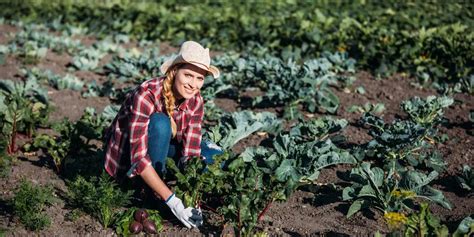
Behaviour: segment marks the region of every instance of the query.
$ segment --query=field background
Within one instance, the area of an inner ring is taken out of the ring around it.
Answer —
[[[474,144],[473,131],[474,89],[474,4],[468,2],[450,3],[443,1],[392,3],[378,3],[374,1],[321,1],[317,3],[289,1],[258,1],[243,3],[208,1],[203,4],[175,2],[129,1],[33,1],[17,2],[1,1],[0,10],[0,78],[17,82],[30,80],[33,74],[47,93],[49,112],[46,123],[36,123],[32,137],[20,129],[16,135],[18,149],[1,163],[0,196],[0,236],[51,235],[57,236],[84,235],[116,235],[114,227],[105,228],[93,215],[81,212],[77,218],[69,218],[76,208],[69,204],[67,183],[73,180],[73,174],[100,174],[101,156],[77,159],[88,164],[77,169],[74,162],[59,173],[53,159],[43,148],[27,152],[23,147],[41,134],[60,137],[51,125],[66,118],[73,123],[79,121],[89,106],[99,114],[109,105],[120,105],[126,91],[147,78],[160,76],[157,68],[162,60],[178,50],[179,44],[185,40],[196,40],[210,48],[222,71],[221,83],[210,84],[206,97],[213,105],[206,108],[205,127],[210,128],[225,114],[246,110],[274,113],[281,121],[286,132],[301,119],[308,120],[329,115],[334,118],[347,120],[348,124],[341,133],[346,139],[342,145],[346,150],[371,141],[368,129],[358,123],[363,111],[350,109],[355,105],[383,103],[385,109],[378,113],[388,123],[398,119],[408,119],[399,104],[416,96],[420,97],[449,95],[455,102],[443,111],[445,119],[438,127],[438,135],[448,135],[434,143],[433,149],[438,150],[446,163],[446,167],[431,185],[441,191],[453,207],[449,210],[433,203],[429,208],[453,233],[464,218],[474,213],[473,194],[458,187],[454,177],[461,174],[462,165],[474,166]],[[359,212],[350,218],[345,218],[351,202],[342,201],[342,189],[351,185],[344,177],[355,165],[342,164],[323,169],[314,184],[300,187],[286,201],[273,203],[264,219],[257,226],[257,230],[273,235],[294,236],[367,236],[379,231],[385,235],[390,231],[381,213],[373,209],[369,212]],[[44,215],[49,216],[52,223],[45,228],[35,231],[25,227],[16,215],[10,202],[24,179],[38,186],[51,185],[56,202],[44,208]],[[329,58],[328,53],[341,56],[340,68],[335,62],[326,73],[330,79],[313,90],[328,91],[326,96],[336,96],[337,100],[307,102],[308,94],[298,97],[299,90],[291,83],[299,77],[287,72],[298,68],[283,65],[300,65],[313,59]],[[235,234],[229,225],[222,225],[217,214],[209,210],[203,210],[207,220],[200,232],[183,228],[163,209],[164,227],[162,235],[206,235]],[[234,154],[241,154],[247,147],[266,146],[273,141],[274,134],[258,132],[246,137],[230,148]],[[73,75],[75,79],[57,83],[47,76],[33,72],[49,72],[59,78]],[[96,155],[104,147],[98,136],[92,142]],[[143,205],[138,198],[119,209]],[[273,88],[270,83],[279,83],[286,88]],[[112,81],[113,92],[103,89]],[[133,59],[141,57],[142,63]],[[287,115],[295,109],[294,116]],[[148,208],[158,208],[152,203]],[[7,141],[3,133],[1,139]]]

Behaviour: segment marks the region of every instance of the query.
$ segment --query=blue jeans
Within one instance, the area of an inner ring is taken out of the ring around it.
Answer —
[[[178,151],[182,147],[174,140],[171,139],[171,125],[169,117],[163,113],[155,113],[150,116],[150,120],[148,128],[148,152],[153,166],[159,175],[166,173],[166,160],[168,157],[174,159],[178,163],[182,161],[186,157],[181,157],[181,152]],[[215,155],[223,154],[223,150],[211,141],[203,139],[201,143],[201,156],[206,158],[204,160],[207,164],[211,164],[214,162],[213,157]]]

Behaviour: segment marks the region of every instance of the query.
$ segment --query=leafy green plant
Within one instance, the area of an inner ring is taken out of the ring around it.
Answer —
[[[28,181],[23,180],[15,193],[15,195],[11,201],[15,215],[19,217],[20,221],[29,229],[33,230],[37,230],[42,229],[50,225],[51,221],[49,217],[45,213],[45,207],[52,205],[55,200],[52,187],[40,187],[35,185]]]
[[[468,192],[471,194],[474,192],[474,173],[471,168],[471,167],[467,165],[463,165],[461,174],[455,177],[456,180],[459,186],[459,187]]]
[[[18,54],[25,64],[37,64],[40,60],[41,59],[45,57],[47,52],[47,48],[38,46],[38,43],[35,41],[28,41],[22,46],[24,47],[19,47],[22,49]]]
[[[231,50],[248,51],[255,53],[271,53],[286,60],[290,58],[297,60],[317,55],[326,50],[345,52],[356,58],[360,66],[379,75],[387,75],[400,70],[415,75],[426,75],[427,80],[435,80],[443,82],[451,82],[472,74],[473,47],[471,43],[474,37],[473,26],[469,3],[447,2],[405,2],[401,3],[385,2],[307,2],[301,3],[264,1],[248,3],[235,2],[215,3],[194,3],[183,6],[177,1],[170,1],[165,4],[154,2],[139,2],[128,1],[117,4],[110,2],[87,3],[52,1],[54,2],[22,3],[15,4],[3,3],[1,15],[8,19],[28,19],[34,17],[36,21],[44,22],[53,29],[62,29],[69,28],[68,32],[81,30],[102,37],[115,34],[121,35],[128,34],[139,39],[169,41],[175,46],[187,39],[201,39],[202,43],[221,51]],[[191,13],[197,17],[191,19],[187,18]],[[310,12],[306,9],[317,9]]]
[[[160,55],[157,49],[148,50],[139,55],[129,54],[119,55],[113,58],[112,61],[104,66],[104,72],[111,78],[117,79],[121,82],[125,82],[129,81],[136,82],[140,82],[148,78],[155,77],[160,75],[159,68],[164,61],[171,56],[164,56]]]
[[[411,171],[398,172],[393,168],[386,171],[378,167],[371,168],[370,163],[363,162],[359,167],[353,168],[350,175],[353,182],[352,186],[344,188],[343,193],[343,200],[348,201],[353,200],[346,217],[350,217],[357,212],[364,209],[374,208],[379,211],[385,214],[391,212],[400,212],[406,210],[414,209],[414,201],[417,199],[425,199],[439,204],[446,208],[451,209],[451,204],[445,198],[442,192],[427,185],[438,176],[437,172],[433,171],[427,175],[417,171],[409,170]]]
[[[170,170],[172,175],[176,177],[177,182],[173,189],[176,194],[184,203],[188,207],[199,207],[206,201],[202,199],[208,194],[218,195],[222,192],[221,190],[225,184],[224,181],[224,177],[229,174],[222,170],[222,166],[229,157],[230,153],[225,153],[221,155],[216,155],[213,157],[214,163],[210,165],[206,165],[205,161],[204,161],[199,158],[192,158],[186,161],[185,168],[182,170],[178,168],[173,160],[169,159],[167,161],[167,166]]]
[[[322,57],[304,61],[302,65],[292,60],[285,61],[279,58],[271,56],[267,54],[261,55],[251,55],[241,56],[230,53],[216,58],[216,64],[226,72],[223,76],[222,80],[229,83],[238,88],[245,87],[257,87],[266,93],[262,96],[257,96],[253,101],[253,105],[257,106],[262,105],[280,106],[289,104],[293,105],[286,109],[293,109],[301,103],[307,111],[314,112],[317,110],[326,111],[330,113],[335,113],[339,106],[339,100],[329,86],[337,86],[340,81],[347,81],[354,69],[354,60],[348,58],[346,54],[336,53],[332,54],[325,52]]]
[[[440,220],[430,212],[428,203],[421,203],[419,211],[409,216],[405,225],[404,236],[449,236],[449,232],[447,227],[445,225],[441,225]]]
[[[209,138],[223,149],[226,150],[231,148],[239,141],[257,131],[266,131],[274,133],[280,129],[280,121],[277,119],[275,114],[268,112],[255,113],[250,111],[240,111],[224,115],[216,126],[211,127],[205,135]]]
[[[399,169],[406,169],[406,167],[420,167],[420,165],[439,171],[443,170],[446,164],[441,155],[431,149],[433,141],[431,137],[435,135],[434,133],[429,133],[430,130],[410,120],[394,120],[391,124],[387,124],[380,118],[367,112],[362,117],[362,123],[369,126],[369,134],[373,139],[363,146],[363,152],[366,157],[375,157],[380,159],[384,163],[386,167],[390,166]]]
[[[219,107],[215,104],[214,100],[207,100],[204,106],[205,115],[204,116],[206,119],[206,121],[217,121],[223,116],[225,112]]]
[[[471,124],[471,128],[466,131],[468,135],[474,136],[474,110],[470,110],[468,116],[468,118]]]
[[[9,176],[10,172],[11,166],[13,159],[13,157],[9,156],[7,153],[7,141],[4,139],[0,139],[0,178],[4,178]]]
[[[91,71],[97,68],[100,60],[104,55],[103,53],[96,49],[92,48],[88,49],[85,49],[78,54],[80,55],[78,55],[73,58],[72,65],[75,69],[85,71]]]
[[[458,91],[465,92],[472,95],[473,93],[474,95],[474,74],[473,74],[468,77],[463,78],[457,85],[459,85],[460,89],[458,89]]]
[[[353,113],[357,112],[360,113],[368,113],[379,114],[383,113],[385,109],[385,105],[382,103],[380,103],[372,104],[368,102],[363,105],[353,105],[347,109],[348,112]]]
[[[453,237],[464,237],[471,236],[474,232],[474,220],[472,216],[472,215],[463,219],[460,223],[458,227],[454,233],[453,232]]]
[[[73,90],[80,91],[82,90],[84,86],[84,82],[82,81],[78,78],[73,75],[69,74],[67,74],[63,77],[53,77],[49,78],[49,83],[55,88],[59,90],[69,89]]]
[[[82,94],[83,97],[108,97],[111,99],[115,99],[118,95],[119,91],[128,91],[132,88],[128,88],[118,89],[114,87],[114,83],[110,80],[100,85],[95,80],[91,82],[87,84],[87,91],[83,93]]]
[[[326,116],[315,119],[312,119],[307,121],[300,119],[298,123],[290,129],[290,133],[289,133],[291,137],[297,137],[302,140],[306,141],[310,141],[319,140],[319,141],[326,140],[330,135],[340,131],[344,129],[348,124],[347,120],[343,119],[336,119],[332,117]],[[336,140],[333,136],[332,140]]]
[[[248,236],[252,233],[258,221],[262,220],[265,214],[273,202],[286,200],[300,185],[314,182],[318,178],[320,170],[330,166],[345,163],[351,164],[355,163],[355,159],[346,151],[333,144],[328,134],[339,131],[345,125],[343,120],[333,121],[327,118],[310,122],[306,125],[292,129],[294,135],[284,134],[277,135],[270,149],[263,147],[249,147],[241,154],[229,160],[224,170],[228,171],[230,175],[225,176],[224,195],[224,206],[219,209],[225,219],[231,223],[238,235]]]
[[[445,97],[428,96],[425,100],[418,97],[415,97],[409,100],[401,102],[402,109],[409,115],[409,119],[420,125],[424,127],[432,127],[440,122],[442,118],[443,114],[443,109],[448,107],[453,103],[453,99],[449,97],[443,96]]]
[[[9,142],[8,145],[8,153],[11,154],[16,151],[16,135],[18,131],[24,131],[31,136],[36,125],[40,123],[45,123],[45,119],[47,121],[49,111],[47,107],[48,101],[45,91],[41,88],[39,86],[36,80],[29,80],[25,82],[15,82],[8,80],[0,80],[0,114],[2,129],[1,131],[2,135],[6,137]]]
[[[58,173],[63,173],[63,175],[76,173],[70,170],[67,172],[63,172],[68,163],[79,163],[73,160],[77,160],[82,156],[91,159],[85,163],[91,165],[97,162],[101,153],[97,150],[97,146],[91,142],[94,140],[101,140],[104,130],[114,117],[117,111],[111,105],[104,109],[104,114],[97,114],[94,108],[89,107],[85,109],[84,113],[77,122],[72,123],[67,119],[53,125],[53,129],[60,135],[51,135],[41,134],[36,136],[33,142],[24,146],[24,150],[28,151],[40,149],[44,149],[48,155],[52,158]],[[89,168],[85,167],[82,169],[86,170]],[[79,172],[82,172],[80,167]]]
[[[89,181],[79,175],[75,180],[67,182],[68,186],[68,203],[75,208],[79,208],[85,212],[98,219],[101,224],[106,228],[112,224],[117,213],[118,208],[129,204],[131,196],[133,191],[121,191],[110,177],[109,175],[103,172],[99,178],[95,177],[91,177]]]
[[[32,51],[24,48],[28,48],[28,45],[34,45],[34,47],[39,48],[45,52],[46,54],[46,50],[49,49],[53,50],[54,52],[61,53],[65,52],[72,53],[76,52],[80,48],[84,47],[79,40],[63,35],[59,36],[52,34],[46,28],[36,24],[24,24],[22,27],[21,25],[22,31],[18,32],[13,40],[10,44],[14,46],[19,51],[20,55],[27,55],[36,56],[28,51]],[[38,56],[44,57],[44,55],[40,55]]]

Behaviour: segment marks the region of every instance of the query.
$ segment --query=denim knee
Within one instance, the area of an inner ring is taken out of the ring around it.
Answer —
[[[171,137],[171,126],[170,119],[166,114],[162,113],[155,113],[150,116],[148,131],[150,135],[162,137]]]
[[[148,129],[148,153],[152,162],[152,164],[155,169],[159,174],[165,172],[166,167],[166,160],[168,153],[170,144],[171,136],[171,125],[169,117],[163,113],[155,113],[150,116],[150,119]]]

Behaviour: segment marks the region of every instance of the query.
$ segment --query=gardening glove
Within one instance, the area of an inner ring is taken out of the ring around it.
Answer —
[[[177,198],[174,193],[166,200],[166,203],[176,217],[188,228],[194,227],[196,228],[202,225],[203,220],[202,216],[202,212],[199,210],[191,207],[185,208],[181,200],[182,199]]]
[[[193,208],[192,213],[194,213],[192,217],[190,218],[193,219],[195,222],[197,227],[199,227],[203,225],[203,222],[202,211],[200,207],[198,208]]]

